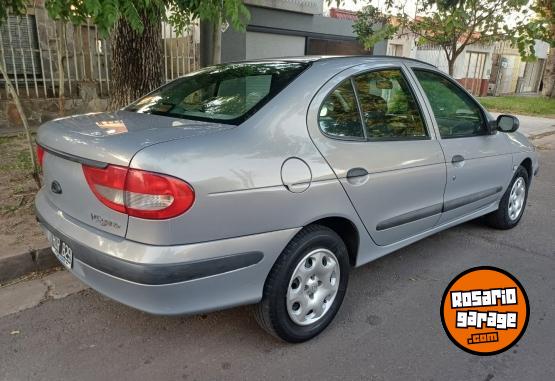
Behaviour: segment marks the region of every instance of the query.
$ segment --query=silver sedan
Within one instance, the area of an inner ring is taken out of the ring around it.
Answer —
[[[38,151],[45,183],[36,198],[36,213],[49,238],[55,255],[74,275],[99,292],[125,304],[150,313],[167,315],[196,313],[255,303],[256,317],[264,329],[288,342],[301,342],[322,332],[338,312],[347,288],[350,268],[362,265],[437,232],[481,216],[494,228],[509,229],[517,225],[523,214],[531,181],[538,170],[538,159],[533,147],[518,130],[518,119],[504,114],[495,119],[458,83],[427,63],[391,57],[305,57],[234,63],[206,68],[169,83],[117,112],[72,116],[45,123],[37,133]]]

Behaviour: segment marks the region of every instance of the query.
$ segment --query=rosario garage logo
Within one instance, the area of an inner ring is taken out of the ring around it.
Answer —
[[[524,289],[517,279],[507,272],[498,268],[484,266],[470,269],[460,274],[452,281],[444,292],[441,307],[441,316],[444,329],[451,341],[460,348],[470,353],[478,355],[492,355],[500,353],[510,348],[521,338],[526,329],[529,317],[529,305],[527,296]]]

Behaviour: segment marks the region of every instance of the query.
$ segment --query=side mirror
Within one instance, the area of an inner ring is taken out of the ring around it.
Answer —
[[[515,132],[519,127],[519,119],[511,115],[506,115],[502,114],[497,117],[497,129],[503,132]]]

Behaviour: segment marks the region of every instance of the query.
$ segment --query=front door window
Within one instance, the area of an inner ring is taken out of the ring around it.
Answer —
[[[414,72],[420,83],[429,101],[435,117],[439,130],[440,134],[443,139],[454,138],[460,138],[484,135],[487,134],[485,123],[481,110],[474,100],[464,91],[458,86],[442,75],[425,70],[414,69]]]

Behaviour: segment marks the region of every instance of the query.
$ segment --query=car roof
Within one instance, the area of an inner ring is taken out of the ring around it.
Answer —
[[[275,62],[275,61],[288,62],[315,62],[324,61],[347,60],[351,60],[354,64],[361,63],[369,63],[373,61],[383,61],[384,59],[395,62],[417,62],[434,68],[438,68],[435,65],[416,59],[404,57],[383,55],[309,55],[305,56],[277,57],[251,60],[247,60],[247,62],[266,62],[270,61]]]

